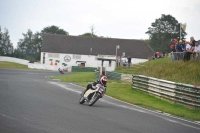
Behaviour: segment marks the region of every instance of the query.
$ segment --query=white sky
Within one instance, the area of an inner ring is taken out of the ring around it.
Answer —
[[[30,29],[35,33],[36,31],[40,31],[45,27],[53,25],[57,26],[66,31],[69,32],[69,35],[74,35],[76,36],[90,31],[90,28],[93,24],[95,28],[94,30],[96,35],[101,36],[107,36],[112,38],[135,39],[147,39],[150,37],[145,33],[151,25],[156,19],[161,17],[161,14],[169,14],[176,18],[179,22],[183,23],[187,23],[186,31],[188,34],[186,37],[189,42],[190,36],[194,36],[195,40],[200,40],[200,0],[0,0],[0,24],[2,31],[6,28],[9,30],[11,41],[16,48],[18,40],[23,37],[22,33],[27,33],[28,29]]]

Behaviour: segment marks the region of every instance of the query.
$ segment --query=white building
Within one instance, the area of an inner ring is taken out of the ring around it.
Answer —
[[[95,67],[96,68],[102,65],[102,61],[98,60],[98,58],[112,59],[109,61],[104,61],[103,66],[107,68],[105,69],[108,71],[112,71],[115,69],[116,65],[116,53],[118,57],[119,56],[120,56],[124,53],[128,56],[132,56],[132,64],[136,64],[136,63],[148,61],[148,57],[151,57],[154,53],[154,51],[144,42],[146,41],[138,40],[117,39],[109,38],[86,37],[80,36],[72,36],[52,34],[44,34],[43,36],[43,40],[41,52],[41,64],[48,66],[46,65],[48,65],[56,70],[59,68],[65,68],[67,63],[68,68],[69,67],[74,66]],[[116,48],[119,44],[120,48],[116,50]]]

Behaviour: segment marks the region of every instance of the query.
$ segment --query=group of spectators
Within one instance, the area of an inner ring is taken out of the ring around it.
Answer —
[[[163,54],[160,52],[156,52],[152,57],[153,60],[161,58],[163,58]]]
[[[200,46],[198,41],[195,41],[194,37],[190,37],[190,41],[183,40],[179,40],[178,42],[178,40],[174,40],[174,43],[170,45],[171,51],[174,52],[179,52],[177,53],[181,52],[183,53],[184,51],[183,57],[184,55],[184,60],[190,60],[190,54],[193,53],[199,53],[200,51]]]
[[[117,66],[123,65],[123,67],[127,66],[130,67],[131,65],[131,59],[132,59],[129,55],[127,58],[123,57],[119,57],[117,60]]]

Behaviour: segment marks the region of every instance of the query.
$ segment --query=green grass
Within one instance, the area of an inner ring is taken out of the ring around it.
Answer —
[[[0,61],[0,68],[4,68],[15,69],[28,69],[28,66],[26,65],[24,65],[16,63],[10,62]]]
[[[113,80],[109,80],[106,94],[112,97],[119,99],[123,101],[150,109],[157,110],[159,110],[163,112],[173,114],[173,115],[185,118],[192,120],[200,120],[200,110],[194,109],[189,109],[183,106],[173,103],[163,100],[153,96],[147,94],[135,89],[132,89],[132,87],[131,83],[125,83],[121,81]],[[87,83],[88,82],[92,82],[95,80],[93,71],[92,73],[86,72],[82,72],[84,73],[77,73],[72,75],[66,76],[57,76],[53,78],[56,79],[61,79],[61,81],[70,82],[76,82],[81,86],[86,87]]]
[[[177,116],[195,120],[200,120],[200,110],[189,109],[177,104],[166,101],[150,95],[144,93],[138,90],[132,88],[130,84],[110,84],[112,83],[108,84],[107,93],[106,91],[107,95],[108,95],[126,102],[144,107],[150,109],[160,110],[160,111],[172,114]]]
[[[161,58],[161,59],[149,61],[144,63],[140,63],[139,65],[132,65],[134,66],[128,69],[124,69],[121,67],[117,68],[116,72],[130,74],[143,75],[157,78],[171,81],[189,84],[200,86],[200,62],[188,61],[189,62],[179,61],[171,62],[171,59],[169,58]]]
[[[77,73],[66,76],[57,76],[52,78],[56,78],[59,79],[63,82],[90,82],[94,81],[95,77],[94,79],[94,72],[79,72],[81,73]]]

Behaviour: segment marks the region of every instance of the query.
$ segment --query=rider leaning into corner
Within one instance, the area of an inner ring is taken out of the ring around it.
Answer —
[[[84,95],[87,90],[90,89],[94,89],[92,90],[96,89],[96,85],[99,84],[100,84],[105,87],[107,87],[106,84],[108,80],[109,79],[105,76],[103,76],[99,79],[101,80],[98,80],[92,83],[93,84],[88,84],[86,88],[81,94],[82,95]]]

